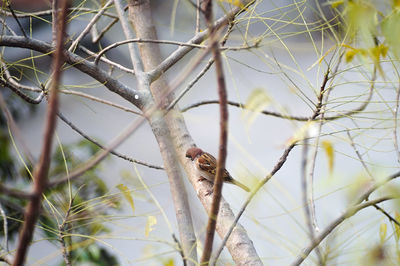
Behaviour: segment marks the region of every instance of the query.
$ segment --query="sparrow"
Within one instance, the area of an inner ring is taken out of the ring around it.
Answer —
[[[186,152],[186,157],[191,159],[195,163],[196,167],[200,172],[203,178],[213,183],[216,175],[217,161],[215,157],[208,153],[196,147],[191,147]],[[223,178],[224,182],[233,184],[238,186],[249,193],[250,189],[248,187],[241,183],[233,179],[232,177],[225,168],[223,171]]]

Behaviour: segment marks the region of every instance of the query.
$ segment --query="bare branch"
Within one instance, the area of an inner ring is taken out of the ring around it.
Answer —
[[[48,10],[44,10],[35,12],[31,12],[27,13],[19,11],[15,14],[17,18],[23,18],[47,16],[52,14],[52,10],[50,9]],[[97,13],[98,9],[87,8],[83,7],[72,7],[67,10],[71,13],[77,12],[92,13]],[[2,9],[0,9],[0,15],[9,17],[13,16],[12,13],[6,10]],[[104,15],[114,19],[118,17],[114,14],[105,12]]]
[[[125,16],[124,11],[121,0],[114,0],[116,11],[117,9],[118,16],[126,39],[133,39],[134,36],[131,28],[128,21]],[[143,74],[143,66],[138,54],[135,48],[132,43],[128,43],[128,48],[131,59],[136,75],[141,76],[137,78],[140,79],[144,79]],[[145,80],[141,80],[138,84],[139,87],[145,84],[140,84]]]
[[[92,95],[87,94],[82,92],[70,90],[60,90],[60,93],[74,95],[86,98],[93,101],[97,102],[114,107],[127,112],[132,113],[136,115],[142,115],[142,113],[140,113],[131,109],[115,103],[107,100],[102,99]]]
[[[107,64],[111,67],[115,67],[121,70],[122,71],[127,72],[125,73],[135,74],[134,70],[123,66],[111,60],[104,57],[103,57],[99,59],[101,60],[101,61]],[[93,57],[95,57],[97,54],[84,47],[81,44],[78,48],[87,54]]]
[[[195,78],[191,81],[189,83],[186,87],[186,88],[181,91],[181,92],[167,108],[167,110],[171,110],[177,103],[177,102],[181,100],[184,95],[197,83],[200,79],[210,68],[214,62],[213,58],[212,60],[211,58],[206,65]],[[219,101],[216,102],[219,103]]]
[[[34,227],[39,215],[41,204],[41,200],[42,194],[46,188],[48,180],[47,181],[51,157],[51,150],[53,137],[56,126],[56,116],[58,108],[58,88],[61,77],[63,59],[63,53],[64,39],[66,24],[66,16],[67,0],[65,0],[60,2],[61,8],[58,12],[56,23],[57,23],[57,30],[56,47],[55,55],[53,59],[53,79],[51,84],[48,109],[46,117],[46,126],[44,132],[43,145],[41,150],[41,154],[39,162],[36,166],[33,174],[34,186],[34,194],[26,208],[24,221],[22,231],[21,229],[17,250],[13,264],[17,266],[24,264],[29,245],[33,237]]]
[[[169,113],[164,116],[165,112],[165,108],[169,105],[172,95],[166,94],[166,92],[170,92],[168,84],[163,77],[151,84],[148,75],[138,75],[138,81],[142,84],[143,89],[150,90],[154,98],[154,102],[151,103],[154,112],[146,111],[145,114],[149,121],[151,127],[160,147],[160,151],[163,159],[169,183],[177,221],[180,238],[184,255],[184,262],[188,265],[194,265],[197,261],[196,238],[194,232],[190,206],[188,201],[186,189],[183,182],[183,176],[179,165],[179,161],[172,140],[168,122],[170,117]],[[151,13],[150,1],[128,0],[129,10],[129,18],[134,28],[137,37],[143,39],[158,39]],[[139,49],[144,71],[147,71],[159,65],[161,58],[161,53],[158,44],[146,43],[139,44]]]
[[[157,80],[159,76],[166,71],[193,49],[194,48],[189,46],[185,46],[179,48],[172,53],[162,62],[155,68],[150,71],[149,74],[151,81]],[[235,6],[231,11],[221,18],[214,22],[213,27],[216,31],[234,19],[241,12],[246,9],[246,7],[252,4],[256,0],[244,0],[240,3],[244,6],[242,8]],[[205,40],[209,35],[209,30],[204,31],[199,33],[195,35],[192,39],[187,42],[189,44],[199,44]]]
[[[104,28],[98,35],[98,36],[93,39],[92,42],[95,43],[99,42],[104,36],[113,26],[114,24],[118,22],[118,18],[113,19],[105,28],[104,26]]]
[[[305,248],[301,252],[297,257],[294,262],[291,263],[291,266],[296,266],[300,265],[317,246],[336,228],[344,221],[351,217],[361,210],[365,208],[369,207],[384,201],[393,199],[389,197],[384,197],[378,199],[369,201],[349,207],[345,212],[333,221],[327,226],[325,230],[321,231],[316,237],[313,242],[312,242]]]
[[[291,151],[295,146],[295,142],[286,148],[276,164],[273,168],[271,172],[262,180],[257,185],[255,189],[253,189],[243,205],[241,207],[238,213],[234,219],[232,223],[230,223],[229,228],[226,232],[220,245],[215,254],[210,262],[210,265],[215,265],[217,260],[221,253],[226,243],[228,243],[229,239],[234,232],[234,229],[238,230],[238,222],[240,218],[251,201],[260,189],[274,176],[276,172],[278,172],[286,161],[288,156]]]
[[[309,117],[300,117],[282,114],[277,112],[267,111],[261,111],[261,113],[267,115],[276,117],[290,120],[303,121],[307,121],[311,118]],[[208,101],[203,101],[193,104],[190,105],[182,109],[181,108],[181,112],[185,112],[189,110],[203,105],[214,104],[219,104],[219,100],[206,100]],[[235,102],[233,101],[228,101],[229,105],[245,109],[248,109],[244,104]]]
[[[113,0],[109,0],[95,15],[88,24],[85,28],[73,42],[69,48],[68,51],[73,52],[79,43],[86,35],[90,31],[93,26],[100,18],[105,12],[108,7],[113,3]]]
[[[143,91],[138,91],[128,87],[112,77],[102,70],[93,64],[87,61],[83,58],[75,54],[65,51],[65,61],[76,68],[87,74],[101,83],[111,91],[116,93],[141,109],[149,94]],[[0,46],[5,46],[25,48],[37,51],[42,53],[51,55],[53,51],[52,45],[35,39],[12,36],[3,36],[0,40]]]
[[[3,18],[0,18],[0,23],[2,23],[5,27],[13,36],[17,36],[17,34],[11,29]]]
[[[213,23],[212,0],[205,0],[203,2],[206,22],[210,33],[210,48],[213,54],[213,58],[215,63],[215,68],[218,86],[220,114],[220,125],[219,148],[216,172],[214,181],[211,208],[209,215],[206,231],[206,236],[203,249],[203,253],[199,264],[208,264],[211,256],[212,249],[217,219],[222,195],[223,179],[223,175],[226,163],[227,149],[228,123],[227,93],[226,88],[219,45],[217,38],[217,32],[213,27]]]
[[[71,122],[60,112],[59,111],[58,115],[62,121],[63,121],[68,125],[75,131],[83,137],[94,144],[100,148],[104,150],[106,150],[106,148],[97,141],[87,135],[77,127]],[[118,157],[128,161],[131,162],[151,168],[159,170],[164,170],[164,168],[160,166],[153,165],[139,160],[134,159],[123,154],[121,154],[113,150],[108,151],[114,155]]]
[[[145,120],[144,117],[140,117],[134,121],[122,132],[114,139],[110,143],[110,144],[100,151],[88,161],[79,166],[74,170],[67,175],[56,179],[48,183],[48,188],[52,188],[73,180],[79,177],[89,170],[96,166],[99,163],[107,156],[110,151],[114,149],[119,145],[127,138],[137,129],[142,125]]]
[[[21,24],[12,7],[11,6],[10,0],[6,0],[6,5],[9,9],[11,14],[14,18],[17,23],[18,27],[20,28],[20,30],[25,38],[27,37],[27,36],[24,29]]]

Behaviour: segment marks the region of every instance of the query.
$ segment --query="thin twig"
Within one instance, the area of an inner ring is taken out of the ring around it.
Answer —
[[[59,240],[61,243],[62,247],[62,251],[64,259],[64,263],[65,262],[67,266],[71,266],[70,256],[69,249],[70,248],[66,247],[65,238],[65,228],[68,224],[68,221],[74,200],[78,194],[78,191],[74,196],[70,199],[67,211],[61,225],[59,225]]]
[[[111,141],[109,145],[102,150],[96,153],[91,159],[84,163],[80,165],[74,170],[68,174],[62,177],[56,179],[48,183],[48,188],[53,188],[60,185],[73,180],[79,177],[89,170],[94,167],[104,159],[105,159],[109,152],[114,149],[118,146],[127,138],[138,128],[142,125],[145,120],[143,116],[138,118],[134,121],[124,130],[115,138]]]
[[[193,49],[193,47],[185,46],[180,47],[172,53],[162,62],[155,68],[148,73],[151,81],[157,80],[159,76],[165,72],[188,53]],[[231,11],[224,16],[214,22],[213,26],[214,29],[217,30],[224,26],[235,18],[241,12],[246,9],[247,6],[255,2],[255,0],[242,0],[241,3],[243,7],[239,7],[235,6]],[[189,44],[199,44],[205,40],[209,35],[209,30],[204,31],[199,33],[195,35],[192,39],[187,42]]]
[[[266,115],[267,115],[290,120],[303,121],[309,121],[310,117],[302,117],[287,115],[276,112],[268,111],[264,111],[259,112]],[[203,101],[196,103],[192,104],[182,109],[181,108],[181,112],[185,112],[191,109],[201,106],[211,104],[219,104],[219,100],[205,100],[207,101]],[[245,104],[239,103],[232,101],[228,101],[229,105],[241,108],[248,109]]]
[[[245,202],[241,207],[237,215],[236,216],[234,221],[229,228],[213,257],[210,261],[210,265],[215,265],[224,247],[230,236],[237,224],[240,218],[249,204],[257,193],[281,168],[286,161],[288,156],[291,151],[295,146],[295,143],[290,144],[284,151],[282,155],[277,162],[270,173],[262,180],[257,185],[251,192],[251,193],[248,197]]]
[[[71,90],[60,90],[60,93],[74,95],[86,98],[93,101],[97,102],[114,107],[115,107],[124,111],[138,115],[142,116],[142,113],[135,111],[129,108],[123,106],[104,99],[99,98],[95,96],[87,94],[82,92]]]
[[[209,47],[206,45],[194,44],[190,43],[175,41],[168,40],[146,39],[137,38],[133,39],[129,39],[117,42],[115,42],[101,50],[96,57],[94,63],[97,64],[103,54],[104,54],[110,50],[122,45],[132,43],[150,43],[167,44],[181,46],[185,46],[195,48],[206,49]],[[223,51],[228,50],[232,51],[245,50],[258,47],[258,46],[257,42],[255,45],[249,46],[228,47],[224,47],[218,48]]]
[[[59,118],[72,128],[75,131],[83,137],[94,144],[100,148],[104,150],[106,150],[106,148],[97,141],[87,135],[77,127],[71,122],[60,112],[58,114]],[[108,151],[114,155],[127,161],[132,162],[151,168],[159,170],[164,170],[164,168],[160,166],[154,165],[138,160],[134,159],[123,154],[117,152],[113,150]]]
[[[371,179],[373,178],[373,176],[368,167],[363,159],[361,154],[357,148],[355,143],[348,129],[346,132],[350,141],[350,143],[357,156],[361,163],[363,167],[368,174]],[[376,204],[372,205],[383,214],[391,221],[395,223],[400,226],[400,223],[388,213],[383,209]]]
[[[114,18],[107,26],[105,26],[103,30],[99,33],[97,37],[92,40],[93,43],[96,43],[100,41],[108,31],[112,28],[114,24],[116,24],[119,20],[118,18]]]
[[[195,78],[191,81],[189,83],[186,87],[186,88],[181,91],[180,93],[174,100],[167,108],[168,111],[172,109],[177,103],[177,102],[181,100],[184,95],[197,83],[200,79],[210,68],[214,62],[214,60],[213,59],[209,59],[208,63],[206,65]],[[217,101],[218,103],[220,102],[218,101]]]
[[[309,202],[309,193],[308,188],[310,184],[308,184],[307,179],[308,152],[308,136],[306,135],[303,141],[303,148],[301,164],[301,169],[302,169],[301,173],[302,195],[304,209],[304,213],[307,227],[308,227],[309,238],[313,243],[315,240],[315,231],[313,226],[312,211]],[[321,265],[325,265],[320,249],[317,247],[316,251],[320,266]],[[317,106],[316,113],[320,112]],[[322,103],[322,96],[321,101]]]
[[[22,84],[17,82],[11,75],[9,71],[7,66],[2,57],[0,57],[0,62],[2,70],[2,72],[0,73],[4,74],[5,78],[6,82],[7,81],[16,87],[20,90],[23,90],[35,92],[42,92],[43,90],[39,88],[34,87],[25,85]]]
[[[19,12],[14,15],[18,18],[38,17],[51,15],[52,14],[52,10],[50,8],[49,10],[45,10],[41,11],[33,12],[26,13],[18,11]],[[98,9],[87,8],[83,7],[72,7],[67,10],[71,13],[79,11],[81,12],[88,13],[97,13]],[[9,17],[13,16],[12,13],[7,11],[3,9],[0,9],[0,15]],[[112,18],[116,18],[118,17],[114,14],[105,12],[104,15]]]
[[[185,89],[183,89],[179,95],[175,98],[167,108],[167,111],[170,111],[182,98],[200,79],[210,68],[214,62],[214,58],[210,58],[207,64],[206,65],[194,79],[187,85]],[[228,38],[228,37],[232,31],[234,23],[230,23],[227,31],[222,41],[221,42],[221,46],[224,46]]]
[[[79,43],[86,35],[90,31],[93,26],[103,15],[106,10],[113,2],[113,0],[109,0],[95,15],[91,20],[86,27],[73,42],[69,48],[68,51],[74,51],[77,46]]]
[[[134,70],[123,66],[111,60],[104,57],[103,56],[100,60],[105,63],[111,66],[111,67],[115,67],[121,70],[122,71],[132,74],[135,74]],[[79,47],[80,51],[81,50],[87,54],[93,57],[97,56],[97,54],[91,51],[85,47],[81,45]]]
[[[48,173],[50,165],[52,141],[56,126],[56,116],[58,108],[58,88],[61,77],[63,60],[63,53],[67,11],[66,10],[68,4],[66,0],[60,2],[61,9],[58,13],[56,22],[57,24],[57,34],[55,50],[55,55],[53,59],[53,65],[52,69],[53,73],[53,79],[51,84],[48,109],[46,117],[46,126],[44,132],[43,145],[41,150],[41,154],[39,162],[35,167],[33,174],[34,186],[34,194],[32,198],[29,202],[25,212],[25,217],[22,229],[20,233],[19,241],[15,258],[13,265],[18,266],[24,264],[29,245],[33,237],[34,227],[39,215],[41,204],[41,198],[43,193],[47,186]]]
[[[118,16],[126,39],[133,39],[134,35],[131,28],[129,23],[124,13],[124,11],[121,0],[114,0],[115,7],[117,11]],[[132,43],[128,43],[128,49],[131,59],[134,70],[136,75],[140,78],[143,74],[143,66],[137,51],[133,45]],[[141,86],[140,82],[139,84],[138,82],[139,86]]]
[[[9,0],[7,0],[7,3],[6,4],[10,11],[12,16],[13,16],[17,23],[24,37],[27,38],[27,36],[24,29],[19,20],[12,7],[11,8],[11,4]]]
[[[372,205],[389,219],[389,221],[390,221],[394,223],[398,226],[400,226],[400,222],[398,221],[388,213],[382,208],[380,207],[376,204]]]
[[[3,18],[0,18],[0,23],[2,23],[5,27],[13,36],[17,36],[17,34],[11,29]]]
[[[389,197],[384,197],[378,199],[369,201],[355,205],[350,207],[341,215],[333,221],[322,231],[316,236],[315,241],[312,242],[306,247],[302,250],[293,263],[291,263],[291,266],[297,266],[301,264],[308,256],[314,249],[317,246],[336,228],[344,221],[354,215],[359,211],[363,209],[374,205],[387,200],[393,199]]]

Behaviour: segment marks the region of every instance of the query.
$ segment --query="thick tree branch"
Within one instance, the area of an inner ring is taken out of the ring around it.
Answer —
[[[148,93],[144,91],[139,91],[128,87],[112,77],[103,70],[81,57],[71,52],[65,51],[65,62],[73,66],[79,70],[87,74],[101,83],[111,91],[116,93],[136,106],[140,109],[142,108],[147,100]],[[29,49],[40,52],[44,54],[52,55],[53,47],[49,44],[45,42],[29,38],[10,36],[2,36],[0,39],[0,46],[16,47]]]
[[[188,265],[195,265],[197,261],[196,238],[194,232],[190,208],[181,170],[168,125],[167,121],[170,114],[164,115],[166,113],[165,108],[170,104],[173,94],[168,95],[169,87],[164,77],[161,77],[150,85],[147,74],[136,77],[144,90],[147,85],[154,98],[154,102],[148,102],[148,109],[145,113],[159,145],[165,168],[169,181],[172,198],[174,204],[177,222],[184,255],[184,263]],[[158,39],[151,12],[150,1],[142,1],[128,0],[129,12],[129,18],[134,28],[137,37],[141,39]],[[154,43],[139,43],[138,45],[143,66],[144,71],[148,71],[160,64],[161,58],[161,53],[158,44]]]

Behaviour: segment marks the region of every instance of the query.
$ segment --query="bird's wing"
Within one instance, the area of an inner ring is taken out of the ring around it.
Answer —
[[[214,175],[216,174],[216,166],[217,162],[215,158],[211,154],[207,153],[203,153],[198,159],[198,165],[200,169]]]

